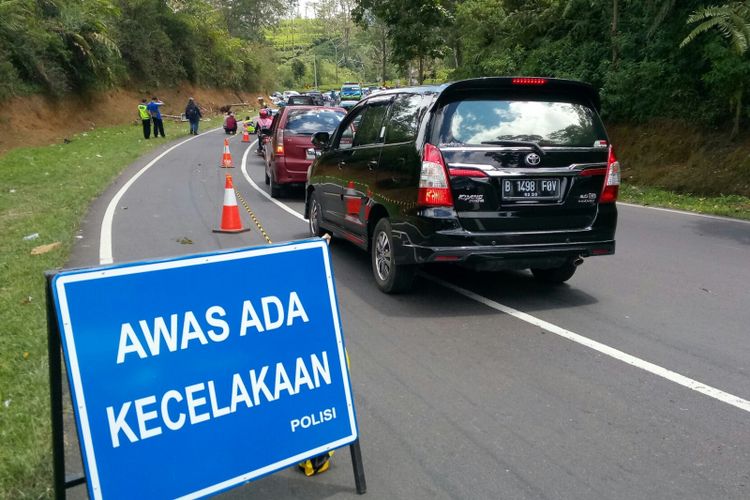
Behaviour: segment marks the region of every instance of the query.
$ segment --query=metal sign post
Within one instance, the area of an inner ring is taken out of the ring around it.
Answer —
[[[61,344],[66,363],[89,493],[92,498],[125,498],[142,497],[197,498],[218,493],[343,446],[350,446],[357,493],[367,492],[330,258],[325,241],[314,239],[286,244],[48,274],[47,301],[54,473],[56,498],[65,498],[65,489],[84,482],[84,477],[65,479],[63,431]]]

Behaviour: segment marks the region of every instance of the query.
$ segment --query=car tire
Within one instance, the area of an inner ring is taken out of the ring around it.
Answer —
[[[271,197],[273,198],[277,198],[281,197],[283,189],[281,185],[277,184],[273,177],[274,176],[270,176],[270,183]]]
[[[536,280],[544,283],[555,284],[560,284],[570,279],[574,274],[577,268],[577,267],[571,260],[563,265],[555,268],[543,269],[532,268],[531,271]]]
[[[310,232],[313,237],[321,237],[327,232],[321,228],[322,214],[322,207],[319,202],[315,191],[310,192],[309,211],[309,220],[308,218]]]
[[[393,253],[393,242],[392,227],[388,218],[383,218],[378,221],[372,234],[371,249],[371,257],[372,269],[376,284],[381,291],[390,294],[402,293],[410,290],[413,284],[416,273],[416,265],[396,265]]]

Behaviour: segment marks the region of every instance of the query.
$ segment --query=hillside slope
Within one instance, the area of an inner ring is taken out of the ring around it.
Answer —
[[[65,137],[100,126],[108,126],[129,123],[138,124],[137,106],[142,98],[149,98],[155,94],[165,103],[162,113],[178,115],[183,112],[189,97],[194,97],[199,104],[207,110],[206,115],[218,114],[220,106],[245,101],[254,103],[258,94],[217,89],[196,88],[188,85],[184,85],[176,88],[159,90],[145,89],[141,91],[121,89],[81,96],[68,96],[56,99],[37,95],[12,98],[0,104],[0,128],[4,131],[0,136],[0,154],[17,147],[40,146],[63,141]]]

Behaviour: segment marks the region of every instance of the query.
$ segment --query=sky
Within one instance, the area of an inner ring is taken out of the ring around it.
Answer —
[[[313,18],[315,15],[314,8],[315,0],[298,0],[299,5],[298,12],[301,17]]]

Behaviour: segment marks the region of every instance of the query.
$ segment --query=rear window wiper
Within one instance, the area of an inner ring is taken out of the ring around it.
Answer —
[[[546,153],[541,147],[538,143],[531,141],[509,140],[497,140],[493,141],[484,141],[480,144],[487,145],[516,146],[524,146],[531,147],[541,155],[545,155]]]

